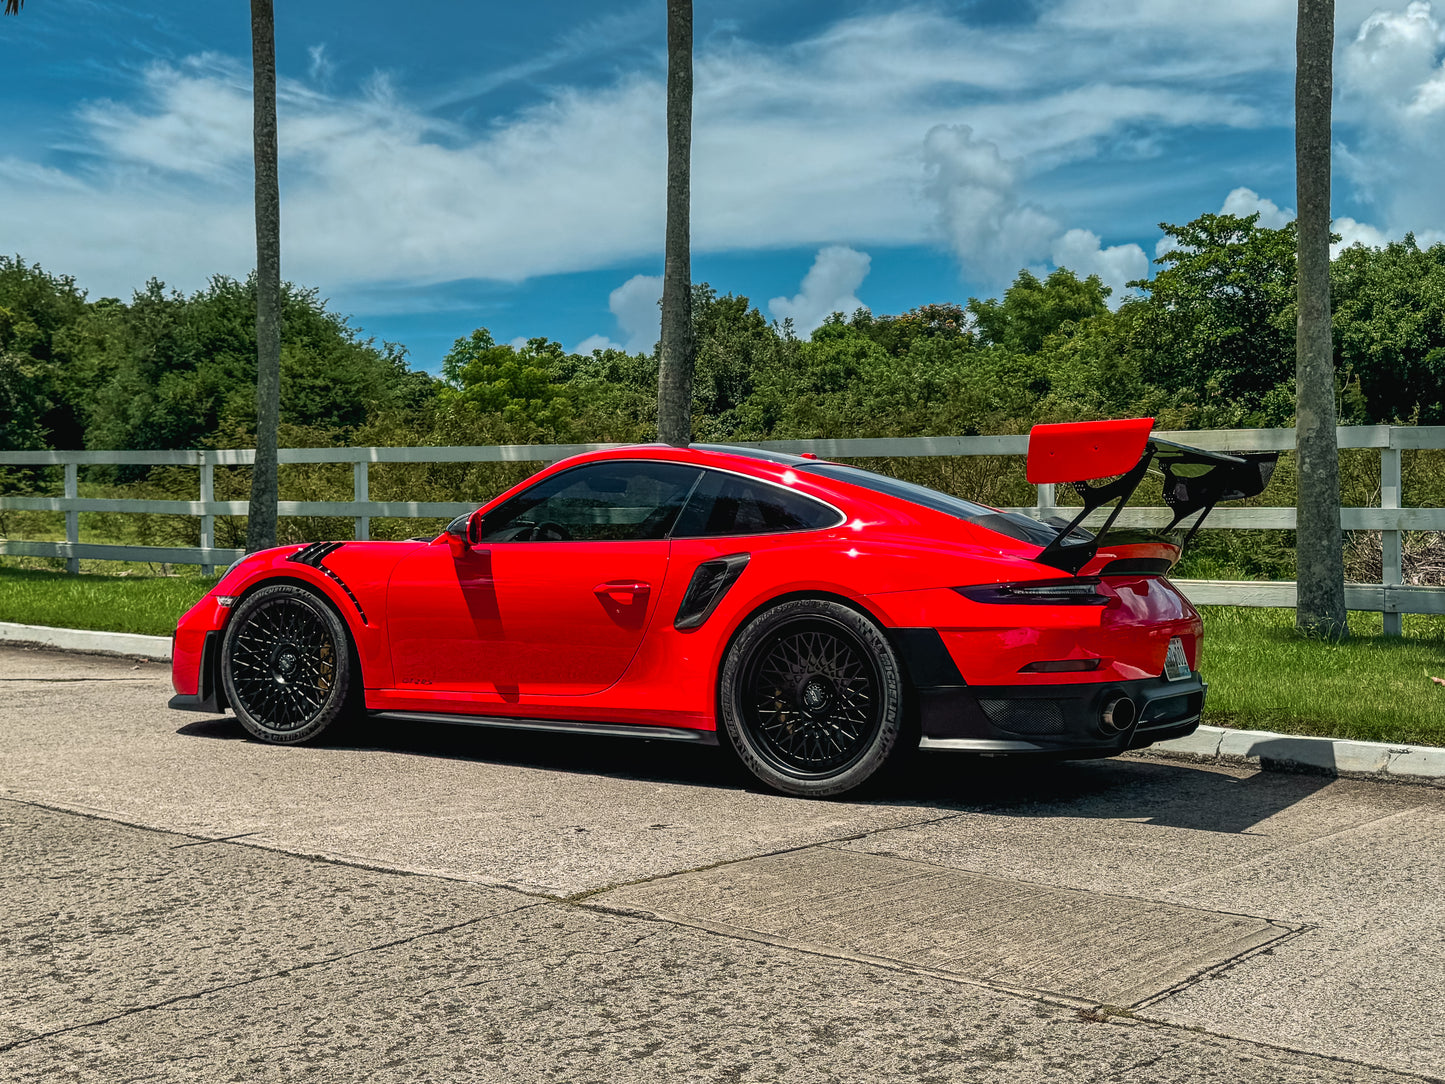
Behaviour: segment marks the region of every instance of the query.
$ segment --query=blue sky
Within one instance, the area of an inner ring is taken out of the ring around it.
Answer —
[[[832,311],[864,304],[879,313],[999,292],[1021,267],[1097,273],[1116,287],[1147,272],[1164,221],[1183,222],[1205,211],[1261,212],[1268,225],[1287,221],[1293,205],[1292,78],[1295,0],[980,0],[913,4],[860,0],[697,0],[693,274],[807,330]],[[368,334],[408,345],[414,365],[435,371],[452,340],[484,325],[501,341],[542,334],[570,348],[613,344],[651,348],[662,253],[664,2],[537,0],[527,5],[317,0],[279,6],[284,277],[316,287]],[[0,20],[0,92],[7,104],[0,146],[0,248],[75,277],[93,296],[126,296],[151,276],[188,291],[214,273],[244,275],[252,264],[248,4],[31,0],[20,17]],[[1445,238],[1445,0],[1337,0],[1335,230],[1372,245],[1412,230],[1426,242]]]

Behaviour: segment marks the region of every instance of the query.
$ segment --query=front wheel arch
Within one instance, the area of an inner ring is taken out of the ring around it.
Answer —
[[[259,580],[239,596],[223,629],[216,654],[217,686],[242,725],[253,737],[270,743],[293,744],[311,740],[346,716],[354,714],[362,699],[362,677],[354,633],[337,606],[313,586],[295,578],[277,576]]]
[[[352,623],[345,608],[329,595],[324,587],[317,583],[291,575],[263,576],[247,586],[236,598],[230,612],[234,614],[249,596],[261,589],[279,584],[287,584],[307,591],[331,609],[346,631],[352,667],[358,679],[355,683],[358,699],[364,684],[358,632]],[[213,677],[217,683],[214,687],[220,689],[221,652],[218,640]],[[226,626],[224,623],[218,631],[223,638]]]

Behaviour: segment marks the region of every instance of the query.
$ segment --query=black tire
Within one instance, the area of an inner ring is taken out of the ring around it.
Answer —
[[[245,729],[254,737],[270,743],[295,744],[315,738],[346,711],[354,673],[350,638],[343,622],[325,601],[295,584],[275,584],[246,595],[227,624],[221,647],[221,679],[227,700]]]
[[[804,599],[779,604],[757,615],[736,637],[725,658],[720,677],[720,709],[725,732],[742,764],[764,785],[792,796],[823,797],[839,795],[863,785],[891,760],[905,727],[905,696],[900,661],[890,641],[869,618],[845,605],[825,599]]]

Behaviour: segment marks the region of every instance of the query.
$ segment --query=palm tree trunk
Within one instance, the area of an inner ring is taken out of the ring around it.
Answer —
[[[1345,607],[1329,273],[1330,265],[1331,110],[1334,0],[1299,0],[1297,30],[1296,135],[1298,221],[1297,410],[1297,585],[1297,627],[1306,633],[1337,639],[1349,635]]]
[[[691,311],[690,235],[690,156],[692,105],[692,0],[668,0],[667,142],[668,146],[665,257],[662,305],[658,413],[659,440],[675,446],[687,446],[692,439],[691,404],[695,349]]]
[[[277,433],[279,417],[280,318],[280,209],[279,200],[274,17],[272,0],[250,0],[253,47],[255,207],[257,254],[256,278],[257,330],[257,417],[256,450],[249,507],[246,548],[250,553],[276,545],[278,489],[277,468]]]

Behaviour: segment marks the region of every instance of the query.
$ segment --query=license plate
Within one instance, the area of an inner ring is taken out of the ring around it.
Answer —
[[[1175,637],[1170,640],[1167,650],[1164,671],[1164,678],[1173,681],[1188,678],[1191,673],[1181,638]]]

